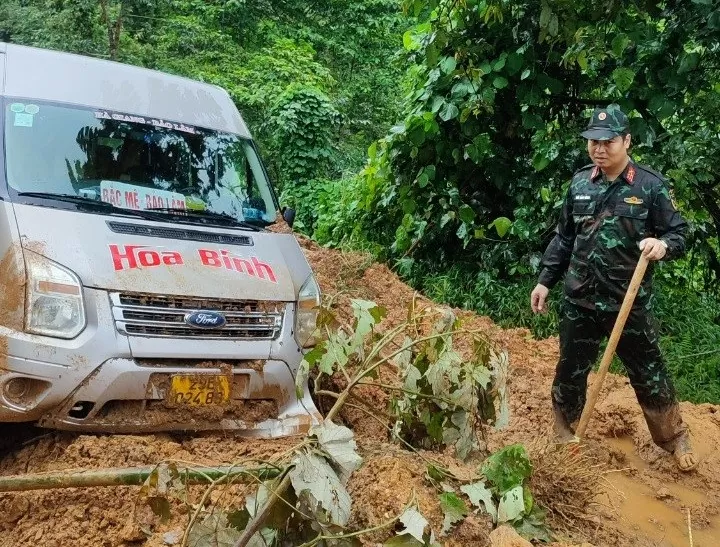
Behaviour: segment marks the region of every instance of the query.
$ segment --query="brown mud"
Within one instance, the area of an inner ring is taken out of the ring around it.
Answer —
[[[695,547],[714,547],[720,544],[720,406],[681,404],[682,413],[690,428],[700,464],[693,473],[680,473],[671,457],[653,444],[627,378],[609,375],[587,432],[587,443],[580,448],[598,462],[596,497],[568,528],[553,518],[560,540],[555,547],[585,545],[621,547],[689,546],[688,513]],[[172,518],[163,524],[146,508],[136,487],[119,487],[0,494],[0,547],[34,546],[158,546],[178,544],[188,520],[179,503],[172,503]],[[116,436],[78,435],[50,432],[7,454],[0,462],[0,475],[66,470],[152,465],[168,459],[205,465],[249,463],[259,459],[281,459],[302,437],[273,440],[242,439],[229,434]],[[386,393],[378,388],[363,386],[354,398],[358,408],[345,408],[340,419],[353,427],[365,465],[352,475],[348,488],[354,501],[351,525],[357,530],[392,520],[413,496],[438,535],[443,520],[435,491],[425,478],[425,467],[418,458],[387,442]],[[507,429],[487,433],[490,451],[519,441],[532,447],[551,439],[550,387],[558,354],[556,338],[534,341],[526,329],[500,329],[487,318],[456,310],[468,329],[481,329],[509,353],[511,419]],[[434,305],[403,284],[386,266],[373,263],[369,256],[325,249],[299,237],[326,297],[334,297],[336,306],[346,311],[350,297],[369,299],[388,308],[387,324],[396,324],[405,319],[408,304]],[[445,546],[489,546],[490,523],[483,516],[471,516],[440,541]],[[213,491],[211,503],[241,503],[246,490],[236,486]],[[459,464],[448,454],[427,454],[461,476],[471,476],[477,464]],[[377,545],[389,536],[380,530],[364,538],[365,545]],[[205,487],[190,487],[188,494],[197,503]],[[380,376],[392,382],[393,370],[387,366]],[[573,498],[571,486],[554,494]],[[342,311],[341,321],[352,323],[351,313]],[[358,407],[372,408],[374,418]]]
[[[23,257],[21,248],[17,245],[13,245],[8,249],[0,260],[0,284],[3,288],[0,292],[0,326],[15,330],[23,330],[23,313],[25,305],[25,281]]]

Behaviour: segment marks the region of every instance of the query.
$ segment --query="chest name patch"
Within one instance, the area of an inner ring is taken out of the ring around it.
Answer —
[[[587,201],[591,199],[591,196],[589,195],[576,195],[575,198],[576,201]]]

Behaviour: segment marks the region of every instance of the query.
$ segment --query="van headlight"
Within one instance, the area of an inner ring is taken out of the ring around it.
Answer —
[[[31,252],[26,252],[27,282],[27,310],[26,331],[30,333],[66,339],[76,338],[86,326],[86,320],[80,280],[73,272],[41,256]]]
[[[313,346],[317,343],[316,328],[316,323],[320,308],[320,289],[312,273],[304,283],[299,292],[296,313],[296,323],[295,334],[298,344],[302,347],[309,347]]]

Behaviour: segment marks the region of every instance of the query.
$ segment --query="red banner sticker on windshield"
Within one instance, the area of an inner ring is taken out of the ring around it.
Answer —
[[[186,209],[186,197],[182,194],[153,188],[138,186],[112,181],[103,180],[100,185],[101,191],[101,200],[121,208],[137,210],[146,210],[163,208],[182,209]]]

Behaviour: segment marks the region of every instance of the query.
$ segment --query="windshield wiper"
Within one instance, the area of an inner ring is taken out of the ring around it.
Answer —
[[[93,205],[106,209],[115,209],[124,211],[125,210],[117,207],[109,203],[101,201],[88,197],[70,194],[57,194],[49,192],[18,192],[17,196],[33,197],[53,199],[60,201],[72,202],[73,203]]]
[[[140,217],[150,220],[163,221],[165,216],[160,213],[153,213],[146,210],[138,210],[119,207],[107,202],[84,196],[69,194],[58,194],[47,192],[18,192],[18,196],[45,198],[74,203],[80,206],[88,206],[91,208],[105,210],[120,215],[126,215]]]
[[[240,220],[229,214],[204,210],[187,209],[172,207],[152,207],[145,210],[155,212],[164,212],[179,216],[186,216],[201,219],[212,219],[221,221],[225,223],[238,226],[255,231],[262,229],[258,226],[248,222]]]

